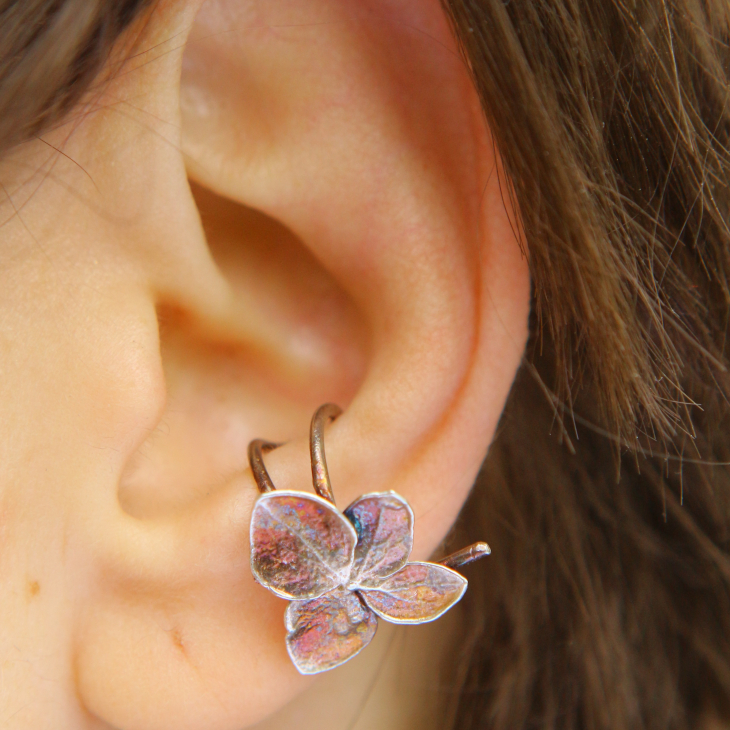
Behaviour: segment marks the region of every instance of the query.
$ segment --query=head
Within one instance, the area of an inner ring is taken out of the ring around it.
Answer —
[[[321,402],[338,401],[346,410],[327,431],[327,462],[340,506],[366,492],[394,489],[412,504],[416,518],[414,557],[424,559],[442,548],[481,470],[478,487],[458,529],[490,540],[493,566],[470,575],[475,586],[456,637],[466,651],[449,677],[466,689],[457,717],[463,727],[521,727],[538,719],[559,727],[686,724],[721,715],[729,687],[726,546],[730,488],[724,467],[702,465],[723,458],[724,338],[727,309],[727,8],[645,0],[629,12],[621,3],[480,3],[179,0],[51,3],[6,3],[0,50],[1,212],[0,495],[3,517],[4,633],[9,694],[3,701],[19,727],[33,727],[53,715],[56,727],[241,728],[263,721],[311,685],[294,671],[284,650],[283,603],[255,584],[248,568],[248,527],[256,490],[246,459],[246,445],[255,436],[287,443],[267,456],[268,469],[279,488],[309,487],[308,418]]]

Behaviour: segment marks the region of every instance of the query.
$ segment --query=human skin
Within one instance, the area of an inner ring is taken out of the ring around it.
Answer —
[[[278,487],[309,490],[308,421],[317,404],[336,400],[347,410],[327,431],[328,462],[339,506],[366,492],[394,489],[411,502],[416,518],[415,558],[425,558],[436,549],[457,517],[490,442],[525,346],[530,294],[528,263],[515,236],[519,216],[503,202],[504,178],[468,76],[437,2],[300,0],[258,2],[165,0],[125,41],[131,57],[110,64],[106,76],[62,125],[9,153],[0,169],[3,192],[0,256],[0,513],[2,517],[2,569],[0,723],[3,728],[120,728],[124,730],[235,730],[260,722],[312,685],[293,669],[284,649],[283,602],[253,582],[248,566],[248,523],[256,492],[246,461],[246,443],[256,436],[288,442],[266,459]],[[365,659],[347,675],[366,684],[371,668]]]

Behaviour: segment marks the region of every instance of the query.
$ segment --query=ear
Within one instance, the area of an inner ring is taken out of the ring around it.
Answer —
[[[143,46],[77,119],[48,138],[94,177],[95,192],[79,170],[57,161],[75,183],[46,184],[56,222],[43,227],[42,242],[76,253],[89,272],[93,258],[104,270],[95,293],[78,306],[95,308],[94,337],[85,352],[84,376],[67,384],[67,394],[84,393],[84,416],[66,445],[86,471],[81,481],[68,472],[67,527],[73,536],[74,617],[70,643],[80,699],[91,714],[123,729],[242,728],[273,712],[304,686],[284,651],[283,603],[253,582],[248,566],[248,524],[256,490],[244,458],[249,438],[288,441],[266,459],[278,488],[309,490],[308,419],[320,402],[337,401],[347,410],[326,432],[327,458],[339,507],[365,492],[394,489],[410,502],[416,517],[415,559],[427,557],[445,537],[469,491],[493,434],[525,345],[530,293],[527,263],[514,236],[517,218],[502,196],[504,177],[469,78],[437,1],[208,0],[192,22],[194,4],[161,2],[146,26]],[[101,432],[108,450],[101,456],[88,446]],[[191,31],[182,62],[178,49]],[[49,216],[33,203],[28,214]]]

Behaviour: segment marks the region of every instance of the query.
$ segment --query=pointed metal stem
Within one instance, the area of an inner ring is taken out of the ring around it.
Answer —
[[[263,459],[263,454],[277,448],[281,444],[266,441],[261,439],[255,439],[248,444],[248,459],[256,483],[260,492],[263,493],[274,491],[275,487],[265,466]]]
[[[486,542],[477,542],[469,546],[451,554],[439,561],[440,564],[453,569],[456,569],[475,561],[490,554],[492,550]]]
[[[324,429],[327,424],[341,415],[342,409],[335,404],[327,403],[318,408],[312,419],[310,431],[310,449],[312,473],[314,489],[319,496],[334,504],[334,497],[329,477],[324,448]]]

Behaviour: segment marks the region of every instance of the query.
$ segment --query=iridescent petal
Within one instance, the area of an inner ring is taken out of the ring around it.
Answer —
[[[394,623],[416,624],[431,621],[442,615],[461,598],[467,588],[467,580],[454,570],[437,564],[415,562],[409,564],[397,573],[387,578],[375,589],[359,590],[360,594],[369,607],[380,617]]]
[[[358,535],[358,542],[355,552],[355,559],[349,584],[350,588],[369,587],[376,587],[386,578],[405,566],[413,544],[413,513],[405,500],[394,492],[367,494],[357,499],[346,509],[344,514],[354,525]]]
[[[314,674],[337,667],[352,658],[371,641],[377,629],[377,618],[360,600],[356,594],[338,587],[333,591],[315,599],[304,601],[294,601],[287,606],[285,621],[288,633],[286,641],[289,655],[301,674]]]
[[[258,581],[278,595],[290,599],[305,599],[314,598],[346,583],[351,571],[357,535],[350,522],[330,503],[315,495],[290,491],[275,491],[262,494],[255,503],[250,528],[252,573]]]

